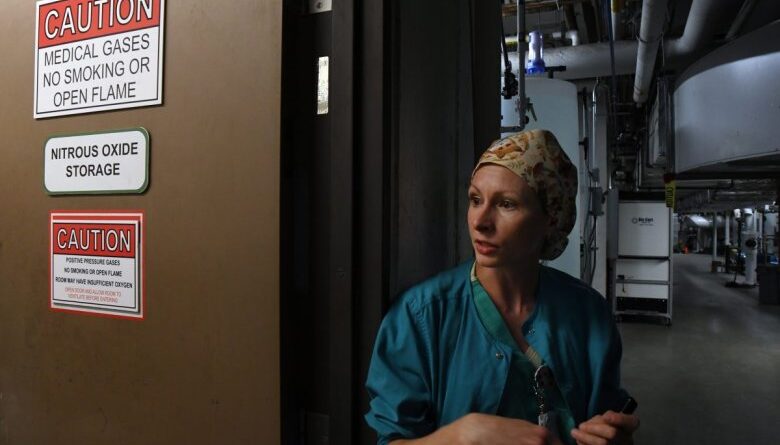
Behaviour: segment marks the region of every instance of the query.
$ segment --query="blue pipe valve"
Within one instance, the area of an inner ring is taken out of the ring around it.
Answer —
[[[528,60],[525,67],[526,71],[526,74],[532,75],[545,73],[546,69],[544,60],[543,59],[543,37],[540,31],[533,31],[529,33],[528,54]]]

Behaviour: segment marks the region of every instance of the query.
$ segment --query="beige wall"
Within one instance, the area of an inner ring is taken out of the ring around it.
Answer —
[[[0,444],[270,444],[279,443],[279,285],[278,281],[280,76],[281,72],[281,1],[235,0],[226,3],[207,0],[169,0],[166,8],[164,106],[37,120],[32,119],[34,63],[34,0],[1,0],[0,11]],[[141,209],[145,211],[146,275],[146,319],[139,322],[48,311],[48,212],[53,209]],[[52,134],[123,128],[143,125],[151,133],[151,185],[143,196],[47,197],[43,187],[43,142]]]

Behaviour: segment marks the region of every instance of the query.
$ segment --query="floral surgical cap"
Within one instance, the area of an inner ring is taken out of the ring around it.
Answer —
[[[541,254],[541,260],[551,260],[557,258],[565,249],[568,243],[568,236],[574,225],[576,217],[577,171],[553,134],[547,130],[536,129],[524,131],[494,142],[480,158],[473,172],[472,177],[480,167],[486,164],[493,164],[505,167],[526,181],[536,193],[543,208],[549,217],[552,228],[545,241]]]

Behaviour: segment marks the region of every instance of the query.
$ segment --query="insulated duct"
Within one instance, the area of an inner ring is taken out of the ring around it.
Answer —
[[[623,38],[623,24],[620,18],[624,5],[624,0],[611,0],[611,17],[613,33],[615,42]]]
[[[736,38],[744,22],[750,15],[758,2],[758,0],[745,0],[740,10],[730,28],[725,38],[726,41],[730,41]]]
[[[662,37],[664,21],[666,14],[667,0],[644,0],[642,8],[639,43],[637,53],[634,90],[633,99],[639,104],[644,103],[647,98],[648,88],[651,82],[659,43]]]
[[[593,44],[582,44],[577,46],[553,48],[545,48],[544,58],[546,66],[567,66],[566,71],[554,73],[556,78],[565,79],[580,79],[601,77],[610,75],[610,43],[595,43]],[[615,75],[630,74],[634,72],[637,52],[637,44],[633,41],[616,41],[614,45],[615,57]]]
[[[680,38],[667,41],[664,48],[665,54],[669,58],[677,60],[692,56],[707,45],[722,23],[721,19],[729,8],[724,8],[723,0],[694,0],[690,9],[683,34]],[[633,99],[638,104],[643,104],[648,99],[648,92],[654,70],[658,44],[661,40],[667,4],[667,0],[644,0],[643,5],[639,48],[637,58],[636,72]]]
[[[577,46],[572,46],[553,48],[545,48],[545,54],[544,58],[546,66],[566,66],[566,71],[555,72],[555,78],[566,80],[588,79],[607,76],[611,76],[610,61],[610,43],[603,43],[581,44]],[[635,72],[638,45],[636,41],[620,40],[614,42],[615,58],[615,75],[631,74]]]
[[[692,55],[706,46],[720,29],[725,27],[724,20],[735,5],[733,1],[725,2],[721,0],[693,0],[688,16],[683,34],[680,38],[668,41],[666,45],[665,50],[671,58],[678,58]],[[665,14],[665,7],[663,13]]]
[[[729,16],[733,17],[739,4],[731,1],[721,3],[717,0],[693,0],[683,37],[666,41],[664,45],[664,56],[672,62],[683,61],[707,44],[716,30],[727,27]],[[582,44],[575,47],[545,48],[545,62],[547,66],[556,66],[565,65],[567,70],[556,74],[556,78],[565,79],[581,79],[607,76],[611,75],[609,43]],[[637,72],[639,43],[635,41],[616,40],[614,44],[615,48],[615,75],[628,74]],[[661,15],[661,26],[665,18],[667,1],[644,0],[640,35],[645,29],[645,5],[653,4],[650,15]],[[654,66],[646,61],[642,64],[642,70],[649,70],[649,74],[642,75],[650,81]],[[635,85],[635,88],[647,95],[647,86]],[[653,54],[657,54],[657,37],[655,50]],[[648,39],[642,38],[645,42],[650,43]],[[663,3],[662,7],[654,6]],[[658,19],[652,20],[657,23]]]

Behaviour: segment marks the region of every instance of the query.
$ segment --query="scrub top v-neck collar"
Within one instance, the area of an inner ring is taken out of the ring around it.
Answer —
[[[529,360],[534,367],[538,367],[542,365],[543,361],[541,357],[529,342],[528,347],[524,353],[523,352],[514,338],[495,304],[476,276],[476,261],[471,267],[471,282],[474,299],[474,303],[481,321],[492,337],[504,344],[519,352]],[[537,287],[535,294],[535,302],[533,311],[527,319],[523,322],[522,329],[523,334],[526,338],[533,333],[533,323],[540,309],[540,291],[543,285],[541,269],[540,270]]]
[[[510,372],[496,415],[523,419],[536,424],[539,408],[533,389],[535,371],[545,364],[541,356],[532,346],[534,331],[533,324],[543,310],[545,285],[544,271],[540,268],[535,297],[534,310],[521,327],[528,344],[527,350],[523,352],[514,338],[495,304],[476,276],[476,261],[471,267],[471,284],[474,303],[480,321],[493,338],[511,348]],[[572,439],[568,432],[576,425],[572,413],[556,384],[548,395],[552,408],[559,413],[556,428],[558,436],[566,443],[573,444]]]

